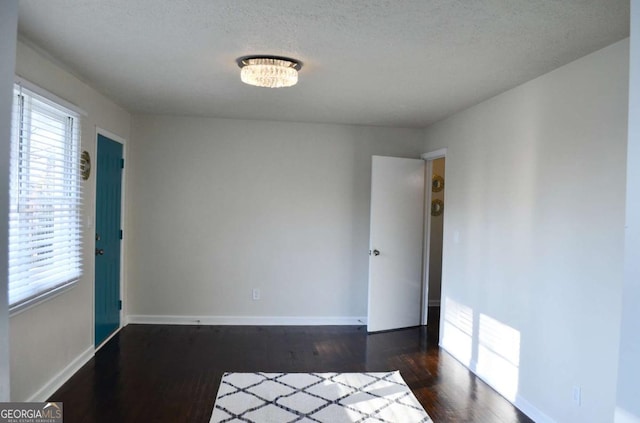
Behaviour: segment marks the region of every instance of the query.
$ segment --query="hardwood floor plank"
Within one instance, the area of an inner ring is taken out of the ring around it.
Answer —
[[[124,328],[49,399],[64,402],[64,423],[85,422],[209,422],[210,416],[223,372],[351,372],[400,370],[403,377],[423,406],[436,423],[454,422],[495,423],[531,423],[527,417],[437,346],[438,335],[436,321],[428,326],[368,335],[364,326],[337,326],[303,327],[129,325]]]

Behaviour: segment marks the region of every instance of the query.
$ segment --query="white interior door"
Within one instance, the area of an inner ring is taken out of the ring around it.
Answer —
[[[371,212],[369,276],[368,316],[368,331],[371,332],[417,326],[421,321],[423,240],[425,164],[423,160],[390,157],[372,156]]]

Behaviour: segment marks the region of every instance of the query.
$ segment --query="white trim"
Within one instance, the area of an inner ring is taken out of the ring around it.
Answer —
[[[15,83],[49,100],[54,102],[67,109],[82,116],[88,116],[87,112],[78,106],[68,101],[33,83],[17,75],[15,77]]]
[[[311,326],[334,325],[367,325],[367,317],[347,316],[326,317],[322,316],[212,316],[183,316],[161,315],[129,315],[126,319],[128,324],[162,324],[185,325],[248,325],[281,326]]]
[[[96,126],[96,145],[97,143],[97,135],[99,134],[104,136],[123,145],[124,146],[127,144],[126,139],[118,135],[100,127]],[[123,151],[124,153],[124,148]]]
[[[92,345],[74,359],[62,370],[37,391],[26,400],[26,402],[44,402],[52,395],[78,371],[83,366],[94,356],[95,352],[94,347]]]
[[[96,162],[97,160],[97,139],[98,135],[102,135],[123,145],[123,158],[125,165],[122,170],[121,187],[121,229],[124,235],[121,244],[120,255],[120,299],[122,303],[120,314],[120,329],[127,325],[124,322],[125,318],[126,300],[125,268],[126,254],[126,238],[127,234],[124,232],[126,225],[126,192],[127,168],[127,143],[126,139],[114,133],[100,127],[96,126]],[[111,338],[117,331],[107,339]],[[97,194],[97,185],[95,193]]]
[[[499,395],[512,404],[536,423],[558,423],[536,407],[529,401],[519,394],[516,394],[515,400],[511,401],[505,397],[487,380],[477,373],[477,362],[474,360],[467,366],[451,353],[439,341],[439,347],[452,357],[486,384]]]
[[[431,152],[423,153],[420,157],[426,161],[425,182],[425,222],[423,231],[424,235],[423,254],[423,304],[430,306],[434,305],[441,306],[441,299],[429,301],[428,296],[430,260],[430,246],[431,224],[431,215],[430,210],[432,198],[431,179],[433,171],[433,161],[440,158],[446,158],[447,152],[447,148],[442,148]],[[428,307],[423,306],[422,315],[422,325],[427,325],[428,321]],[[444,227],[443,227],[443,243],[445,238]],[[441,175],[446,179],[446,167],[445,174]],[[442,330],[443,319],[441,319],[441,329]],[[445,217],[443,215],[443,225]],[[432,304],[432,302],[437,302],[437,304]],[[441,292],[442,290],[442,282],[441,284]]]
[[[421,325],[427,325],[428,321],[429,291],[430,248],[430,243],[431,219],[430,206],[432,199],[432,187],[431,182],[433,171],[433,160],[425,160],[425,175],[424,208],[423,241],[423,266],[422,283],[423,287],[422,292],[422,308]]]
[[[468,368],[470,371],[500,395],[515,406],[522,412],[537,423],[555,423],[557,422],[544,413],[518,393],[513,401],[512,401],[502,395],[490,381],[486,379],[477,372],[477,363],[474,359],[470,364]]]
[[[517,394],[514,404],[517,408],[530,418],[537,423],[555,423],[557,422],[544,413],[519,394]]]
[[[439,158],[446,157],[447,152],[447,148],[443,148],[430,152],[421,154],[421,158],[424,160],[434,160]]]
[[[13,307],[9,307],[10,319],[24,312],[40,305],[52,299],[69,291],[78,285],[79,278],[73,281],[61,286],[45,292],[29,301],[25,302]]]

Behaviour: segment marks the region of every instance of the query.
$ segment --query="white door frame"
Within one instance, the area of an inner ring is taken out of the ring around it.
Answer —
[[[425,214],[423,256],[423,288],[421,325],[427,325],[428,316],[429,286],[430,253],[431,209],[432,194],[431,185],[431,175],[433,172],[433,161],[440,158],[446,158],[447,148],[443,148],[434,151],[422,154],[421,158],[426,161],[425,172],[425,193],[424,197],[425,201]],[[442,177],[446,180],[446,175]]]
[[[120,270],[119,274],[120,284],[120,295],[122,303],[122,307],[120,311],[120,327],[104,340],[100,345],[95,347],[95,352],[101,348],[123,328],[126,324],[125,320],[126,316],[125,311],[126,306],[125,275],[125,260],[126,256],[125,251],[126,242],[125,241],[127,234],[125,233],[121,244],[120,255]],[[123,145],[123,158],[126,164],[127,151],[127,143],[126,139],[114,133],[100,127],[96,126],[94,138],[93,169],[92,176],[97,174],[97,149],[98,135],[101,135]],[[126,229],[126,215],[125,211],[126,187],[126,165],[122,173],[121,188],[121,227]],[[92,290],[92,339],[95,343],[95,265],[94,263]],[[94,194],[93,203],[92,229],[95,233],[96,198],[97,196],[97,179],[93,177]]]

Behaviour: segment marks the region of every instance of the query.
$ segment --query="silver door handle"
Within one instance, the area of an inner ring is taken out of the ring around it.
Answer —
[[[104,249],[97,249],[96,247],[95,251],[95,255],[104,255]]]

